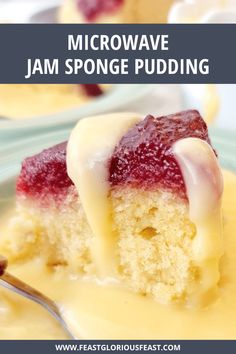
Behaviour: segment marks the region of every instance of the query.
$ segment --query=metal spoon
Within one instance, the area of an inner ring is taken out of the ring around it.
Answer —
[[[0,255],[0,285],[35,302],[39,304],[47,310],[60,324],[66,332],[72,339],[76,339],[69,329],[60,312],[60,310],[56,303],[46,296],[37,290],[33,288],[14,276],[5,271],[7,267],[8,263],[6,258]]]

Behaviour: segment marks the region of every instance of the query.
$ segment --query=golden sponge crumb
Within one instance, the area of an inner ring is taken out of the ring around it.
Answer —
[[[161,303],[186,303],[196,287],[201,276],[201,269],[194,263],[192,253],[192,245],[196,232],[195,225],[189,220],[188,211],[188,203],[168,191],[148,191],[132,188],[114,188],[109,196],[112,208],[113,227],[117,238],[116,246],[118,277],[137,293],[150,296]],[[43,207],[34,199],[18,198],[15,216],[11,218],[6,231],[0,241],[1,253],[7,256],[11,262],[24,262],[30,258],[39,257],[52,269],[58,269],[58,266],[66,267],[70,273],[78,275],[92,275],[96,273],[90,250],[93,239],[93,235],[74,187],[72,187],[66,198],[58,207],[54,200],[49,201],[50,208]]]
[[[89,273],[92,271],[92,263],[89,245],[92,237],[92,233],[86,219],[85,215],[78,198],[75,193],[74,187],[72,187],[63,203],[58,206],[52,198],[49,209],[38,204],[37,200],[31,199],[18,198],[16,210],[7,227],[7,231],[0,238],[0,244],[1,252],[5,254],[13,262],[18,261],[23,262],[27,259],[37,257],[43,258],[48,266],[59,266],[57,265],[67,266],[71,272],[78,274]]]
[[[120,275],[136,292],[153,296],[158,301],[165,304],[171,302],[185,302],[193,287],[195,282],[200,275],[192,260],[192,242],[196,234],[196,229],[194,224],[189,220],[188,211],[188,204],[173,194],[165,191],[147,191],[131,188],[117,188],[112,191],[111,197],[115,232],[118,236],[118,244],[119,248],[118,252],[120,265]]]

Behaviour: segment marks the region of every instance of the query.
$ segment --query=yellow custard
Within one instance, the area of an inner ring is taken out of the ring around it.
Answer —
[[[114,263],[115,257],[114,251],[115,237],[113,236],[111,212],[111,204],[108,197],[109,193],[108,174],[107,162],[113,151],[115,146],[128,129],[141,120],[141,117],[135,113],[118,113],[109,115],[91,117],[80,121],[73,130],[70,137],[67,148],[67,172],[76,187],[89,223],[95,236],[93,242],[92,253],[95,260],[96,268],[100,277],[113,276],[115,265]]]
[[[236,339],[236,304],[235,300],[236,292],[236,243],[234,234],[236,226],[236,176],[232,173],[226,171],[223,173],[225,185],[223,200],[224,230],[224,242],[225,252],[222,258],[220,268],[221,274],[218,298],[210,306],[200,309],[188,309],[180,307],[163,306],[149,298],[133,293],[118,283],[97,283],[91,279],[78,280],[70,278],[66,271],[61,269],[54,273],[50,271],[37,259],[24,264],[11,265],[8,270],[23,280],[40,290],[58,303],[70,328],[78,338],[91,339],[220,339]],[[0,339],[64,339],[66,335],[53,318],[43,308],[4,289],[0,289]]]

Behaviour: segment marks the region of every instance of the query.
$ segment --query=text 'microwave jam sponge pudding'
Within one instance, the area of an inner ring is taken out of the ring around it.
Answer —
[[[80,121],[72,132],[68,143],[62,143],[24,160],[21,172],[17,182],[17,214],[11,221],[12,227],[7,239],[3,238],[1,248],[12,262],[23,261],[40,256],[51,269],[66,267],[70,273],[80,277],[85,276],[102,280],[115,279],[133,291],[151,298],[162,304],[181,304],[192,307],[199,307],[213,301],[217,294],[217,286],[219,279],[219,261],[223,253],[221,225],[221,197],[223,188],[222,177],[215,152],[211,147],[206,125],[197,111],[192,110],[157,118],[149,115],[142,119],[138,114],[122,113],[88,118]]]
[[[64,0],[61,8],[59,12],[59,21],[65,23],[161,23],[166,22],[169,9],[174,0],[109,0]]]
[[[72,84],[38,84],[34,85],[30,84],[24,84],[20,85],[10,84],[8,85],[4,84],[0,86],[0,116],[7,117],[15,120],[28,119],[37,116],[57,113],[67,109],[78,107],[89,102],[93,99],[95,99],[105,93],[106,89],[105,85],[89,84],[80,84],[76,85]]]

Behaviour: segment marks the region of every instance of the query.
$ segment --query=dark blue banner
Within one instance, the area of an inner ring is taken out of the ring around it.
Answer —
[[[24,24],[20,25],[2,24],[0,28],[0,43],[1,47],[0,66],[0,83],[236,83],[236,72],[235,68],[236,58],[235,40],[236,36],[236,24],[198,24],[184,25],[172,24],[162,25],[94,24],[84,25],[80,24],[74,25]]]
[[[236,341],[209,340],[203,341],[204,340],[182,341],[184,340],[174,341],[163,340],[157,341],[117,341],[78,341],[55,341],[49,340],[45,341],[19,340],[13,341],[0,341],[0,353],[8,354],[16,354],[20,353],[29,354],[43,354],[66,353],[74,353],[78,352],[83,353],[101,353],[105,352],[112,353],[156,353],[160,352],[165,353],[196,354],[223,354],[221,353],[234,354],[236,351]]]

